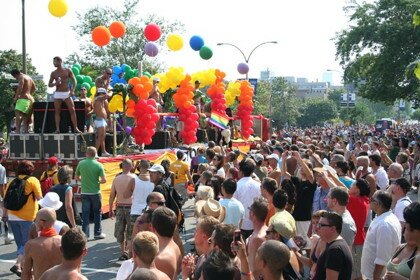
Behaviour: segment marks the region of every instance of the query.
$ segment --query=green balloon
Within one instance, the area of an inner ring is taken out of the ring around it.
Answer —
[[[82,75],[76,75],[76,79],[78,84],[82,84],[83,82],[84,76]]]
[[[76,91],[80,91],[80,90],[82,86],[81,84],[77,84],[76,87]]]
[[[147,71],[144,71],[143,74],[143,76],[145,76],[149,78],[151,78],[152,75]]]
[[[85,82],[81,84],[83,85],[82,86],[86,88],[87,92],[89,92],[91,87],[89,83]]]
[[[73,65],[72,70],[73,74],[77,76],[78,75],[80,74],[80,69],[74,66]]]
[[[80,72],[81,68],[81,64],[77,63],[76,62],[73,66],[73,67],[77,67],[79,70]]]
[[[135,69],[134,72],[134,74],[137,78],[138,74],[138,69]]]
[[[133,70],[132,69],[129,65],[128,65],[127,65],[124,71],[126,73]]]
[[[199,53],[201,58],[205,60],[207,60],[211,58],[213,54],[212,50],[207,46],[202,46],[200,49]]]
[[[84,76],[83,81],[83,83],[88,83],[90,86],[91,81],[92,83],[92,78],[89,76]]]

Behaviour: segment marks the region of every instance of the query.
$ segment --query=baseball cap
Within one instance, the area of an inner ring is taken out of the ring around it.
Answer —
[[[265,158],[268,159],[276,159],[277,162],[281,160],[280,159],[278,155],[276,154],[273,154],[269,155]]]
[[[54,165],[59,163],[59,161],[57,157],[53,156],[48,159],[48,164],[50,165]]]
[[[264,160],[264,156],[262,154],[258,153],[254,154],[253,153],[252,158],[256,161],[254,162],[259,162]]]
[[[159,172],[163,174],[165,174],[165,171],[162,165],[158,164],[154,164],[151,168],[148,169],[148,171],[153,172]]]
[[[291,223],[287,221],[284,217],[275,215],[271,222],[273,229],[283,237],[287,239],[289,239],[296,235],[295,229]]]
[[[153,81],[158,82],[160,82],[160,79],[158,77],[154,77],[153,80]]]

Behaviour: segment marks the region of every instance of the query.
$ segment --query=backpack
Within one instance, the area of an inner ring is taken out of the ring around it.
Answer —
[[[178,228],[180,232],[183,231],[184,227],[184,215],[181,210],[182,208],[182,198],[178,193],[173,187],[168,185],[166,182],[162,181],[161,185],[163,188],[165,193],[163,193],[164,196],[166,200],[166,207],[170,208],[176,214],[177,218],[177,222]]]
[[[43,197],[48,193],[51,187],[54,186],[53,176],[58,172],[56,171],[55,171],[49,176],[47,172],[45,170],[42,176],[44,179],[40,181],[41,187],[41,189]]]
[[[32,195],[33,197],[33,192],[27,195],[25,195],[25,188],[26,180],[30,177],[26,175],[23,179],[17,178],[14,179],[10,184],[6,192],[4,199],[4,207],[9,210],[16,211],[20,210],[27,202],[29,196]]]

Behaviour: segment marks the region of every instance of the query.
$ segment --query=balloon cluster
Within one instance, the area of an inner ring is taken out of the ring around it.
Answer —
[[[85,87],[87,91],[87,97],[90,97],[96,93],[96,89],[95,84],[93,80],[90,76],[84,75],[81,74],[81,70],[82,68],[80,64],[79,63],[75,63],[71,68],[72,71],[76,79],[77,83],[76,90],[80,90],[83,87]]]
[[[216,69],[215,72],[216,78],[215,82],[207,91],[208,94],[212,101],[211,104],[211,110],[212,112],[216,112],[224,116],[226,116],[226,102],[224,94],[225,89],[225,85],[223,82],[223,78],[225,77],[225,73],[221,71]]]
[[[213,69],[207,69],[209,70],[205,70],[201,71],[191,74],[191,79],[193,82],[198,81],[200,81],[200,88],[206,87],[211,85],[215,83],[216,79],[215,70]]]
[[[226,104],[227,108],[228,107],[232,106],[235,102],[236,98],[239,97],[241,92],[240,87],[241,85],[239,81],[232,81],[230,82],[229,82],[228,86],[225,92]]]
[[[135,104],[134,109],[134,116],[136,125],[131,131],[131,133],[134,137],[136,143],[140,145],[143,144],[148,145],[152,143],[152,136],[155,134],[156,124],[159,120],[159,115],[157,112],[157,105],[155,99],[141,99]]]
[[[168,71],[164,73],[159,73],[154,76],[160,79],[160,81],[158,85],[159,90],[163,93],[170,89],[176,89],[180,82],[185,79],[185,75],[184,70],[182,67],[170,67]]]
[[[111,86],[114,86],[116,83],[127,84],[127,81],[134,77],[137,77],[139,73],[138,74],[138,69],[132,69],[129,65],[125,64],[120,65],[115,65],[112,67]],[[144,76],[151,77],[151,74],[146,71],[142,73]]]
[[[118,111],[120,112],[124,112],[124,106],[123,97],[123,93],[121,92],[116,92],[118,93],[114,93],[110,101],[109,100],[108,108],[109,112],[114,113]],[[126,103],[128,100],[128,95],[126,98]]]
[[[186,75],[185,79],[181,81],[179,88],[173,96],[173,98],[175,105],[178,109],[179,117],[179,121],[183,122],[184,126],[181,132],[180,131],[180,136],[185,144],[189,145],[197,141],[196,133],[199,125],[198,120],[199,116],[196,112],[196,108],[193,104],[193,90],[194,88],[191,83],[191,77],[188,75]]]
[[[205,60],[209,60],[213,55],[213,53],[210,47],[206,46],[205,45],[203,38],[197,35],[195,35],[191,37],[189,43],[191,48],[195,51],[199,51],[199,54],[201,58]]]
[[[128,82],[132,87],[132,93],[138,97],[140,99],[147,99],[149,96],[149,94],[153,87],[153,85],[150,79],[146,76],[141,76],[143,77],[135,77],[131,78]]]
[[[159,40],[161,36],[161,30],[159,26],[157,24],[153,23],[149,23],[145,28],[144,30],[144,34],[146,38],[149,42],[146,43],[144,49],[145,54],[151,57],[155,57],[157,55],[159,51],[158,46],[153,42]]]
[[[62,17],[66,14],[68,10],[68,6],[66,1],[64,0],[50,0],[48,7],[49,11],[53,16],[61,18]]]
[[[111,36],[115,38],[119,38],[125,35],[126,29],[125,24],[120,21],[115,21],[111,23],[111,24],[108,29],[106,26],[98,26],[93,29],[92,32],[91,37],[92,35],[92,40],[97,46],[102,47],[110,43],[111,39]]]
[[[254,132],[252,127],[253,125],[253,120],[251,114],[254,108],[253,103],[253,88],[249,82],[246,80],[240,82],[240,90],[241,92],[239,98],[240,103],[238,107],[237,116],[241,121],[241,131],[243,138],[248,139]]]

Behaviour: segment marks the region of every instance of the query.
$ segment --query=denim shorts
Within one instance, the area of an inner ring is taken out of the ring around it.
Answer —
[[[17,246],[17,254],[20,255],[24,255],[24,251],[25,245],[29,238],[29,234],[31,227],[33,223],[32,221],[10,221],[9,219],[9,223],[14,236],[15,242]]]

